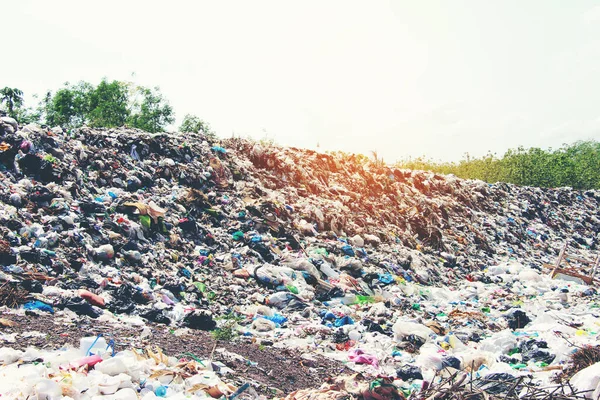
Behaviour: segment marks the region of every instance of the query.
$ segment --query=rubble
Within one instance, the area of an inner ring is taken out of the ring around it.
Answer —
[[[598,250],[598,191],[579,192],[569,188],[545,189],[469,181],[422,171],[399,170],[361,156],[262,145],[248,140],[228,139],[214,144],[201,134],[149,133],[128,129],[47,129],[32,125],[19,128],[3,120],[0,141],[0,266],[3,318],[30,316],[70,320],[82,326],[88,321],[135,327],[137,334],[151,341],[156,324],[172,330],[209,331],[216,339],[298,352],[309,369],[315,355],[326,358],[363,377],[362,385],[336,382],[274,394],[291,399],[328,398],[408,398],[448,384],[446,371],[469,371],[460,383],[492,395],[512,396],[527,375],[538,388],[551,387],[554,376],[569,364],[573,347],[594,344],[597,336],[597,291],[569,275],[552,278],[548,269],[566,244],[570,254],[593,260]],[[260,386],[230,380],[245,363],[234,357],[227,369],[200,358],[185,361],[143,348],[103,351],[81,354],[82,348],[15,351],[16,340],[33,340],[13,325],[0,335],[6,346],[0,351],[1,373],[14,384],[0,389],[2,395],[54,398],[63,394],[74,399],[185,398],[262,398]]]

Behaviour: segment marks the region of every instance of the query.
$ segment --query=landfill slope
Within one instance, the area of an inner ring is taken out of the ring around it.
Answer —
[[[522,386],[505,383],[522,375],[534,374],[537,386],[552,385],[553,375],[568,363],[568,344],[554,332],[570,335],[581,345],[595,342],[597,291],[577,281],[550,278],[549,269],[566,243],[570,255],[593,260],[597,253],[599,192],[534,188],[466,180],[421,171],[399,170],[361,155],[316,152],[233,138],[214,142],[199,133],[150,133],[129,129],[43,129],[35,125],[20,127],[5,122],[0,127],[0,303],[2,307],[0,360],[7,365],[0,373],[15,382],[5,394],[48,395],[64,389],[45,379],[36,387],[10,366],[19,360],[65,358],[54,352],[66,343],[74,347],[68,370],[84,367],[93,371],[91,382],[68,387],[73,398],[90,398],[99,393],[120,373],[129,374],[131,387],[120,381],[121,398],[161,396],[203,395],[260,398],[272,394],[298,400],[314,394],[327,375],[331,380],[318,393],[331,398],[399,398],[414,395],[438,381],[440,372],[478,367],[479,391],[506,396]],[[176,359],[162,362],[151,351],[141,363],[150,383],[163,364],[174,370],[184,352],[192,363],[207,357],[221,363],[205,381],[177,370],[182,383],[144,388],[130,346],[161,345]],[[104,352],[97,368],[82,361],[92,353],[78,346],[78,325],[90,336],[101,334],[114,340],[115,355]],[[290,372],[279,380],[274,368],[278,352]],[[505,380],[500,390],[481,380],[491,374]],[[57,329],[66,322],[70,327],[60,341]],[[361,372],[354,386],[344,377]],[[29,344],[44,349],[22,353]],[[125,367],[114,369],[120,353]],[[575,260],[570,260],[585,273],[591,273]],[[199,339],[194,350],[194,331]]]

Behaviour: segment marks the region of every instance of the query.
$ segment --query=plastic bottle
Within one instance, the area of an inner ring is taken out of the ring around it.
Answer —
[[[159,397],[166,397],[167,391],[167,387],[163,386],[159,386],[155,389],[154,393]]]
[[[357,299],[357,295],[347,295],[343,297],[341,297],[333,298],[329,301],[324,302],[323,304],[327,306],[347,305],[356,303]]]
[[[87,366],[90,367],[95,365],[103,361],[102,357],[99,355],[94,355],[92,356],[88,356],[72,362],[65,368],[70,369],[78,369],[83,366]]]
[[[107,343],[103,337],[98,337],[93,336],[89,337],[84,337],[80,339],[80,352],[83,356],[87,356],[91,354],[101,354],[107,351]]]
[[[323,261],[321,265],[319,267],[320,271],[324,274],[330,279],[338,279],[340,275],[339,273],[334,270],[330,264],[324,261]]]

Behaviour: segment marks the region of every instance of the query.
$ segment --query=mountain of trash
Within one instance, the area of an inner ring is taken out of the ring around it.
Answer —
[[[172,398],[268,399],[259,382],[233,384],[237,370],[194,357],[180,359],[155,351],[126,350],[119,352],[102,336],[81,338],[80,347],[16,350],[12,344],[35,336],[35,325],[26,333],[10,326],[26,316],[46,315],[78,322],[90,320],[139,327],[139,335],[150,335],[155,326],[167,326],[174,332],[211,331],[216,339],[287,349],[300,353],[309,369],[316,356],[338,361],[345,371],[320,386],[280,394],[288,399],[383,399],[426,398],[435,387],[437,399],[454,398],[462,389],[466,396],[534,397],[554,390],[552,398],[596,398],[598,381],[585,378],[598,363],[566,376],[574,350],[595,345],[599,326],[597,289],[569,276],[550,277],[551,268],[564,246],[574,255],[569,262],[591,275],[578,260],[597,257],[600,226],[598,211],[600,192],[534,188],[463,180],[422,171],[400,170],[360,155],[316,152],[233,138],[216,142],[198,133],[151,134],[131,129],[48,129],[33,125],[20,127],[7,117],[0,126],[0,302],[2,306],[0,366],[1,394],[7,398],[137,399]]]

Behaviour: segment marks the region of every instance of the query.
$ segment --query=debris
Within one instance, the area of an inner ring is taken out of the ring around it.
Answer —
[[[126,346],[117,347],[109,335],[86,347],[69,349],[61,356],[48,348],[36,354],[0,350],[0,374],[12,383],[1,395],[25,383],[15,371],[16,364],[38,363],[40,383],[26,388],[30,396],[74,392],[72,398],[154,396],[194,395],[245,399],[270,388],[289,387],[299,376],[285,376],[290,351],[300,356],[305,377],[316,372],[316,355],[339,364],[344,377],[361,375],[355,386],[349,379],[317,388],[276,393],[293,398],[388,398],[472,396],[568,396],[581,390],[552,389],[554,376],[569,360],[568,379],[597,359],[593,355],[570,359],[571,345],[581,348],[596,343],[598,291],[562,275],[553,278],[543,268],[563,252],[575,268],[587,268],[583,260],[598,259],[598,192],[580,192],[568,188],[542,189],[469,181],[427,172],[396,169],[360,156],[261,145],[247,140],[230,139],[215,143],[202,134],[151,134],[127,128],[54,130],[4,121],[0,145],[0,301],[6,321],[20,321],[19,325],[3,325],[0,339],[13,347],[43,339],[24,331],[20,318],[50,319],[84,331],[87,338],[97,338],[94,327],[132,328],[139,340],[152,341],[160,325],[173,337],[209,330],[211,343],[229,343],[258,352],[265,348],[282,352],[279,366],[254,365],[247,357],[230,357],[229,364],[198,357],[183,365],[170,354],[149,350],[142,355]],[[250,368],[270,383],[256,383],[234,377]],[[79,391],[75,378],[87,371],[88,391]],[[35,360],[34,354],[46,362],[60,359],[61,371]]]

